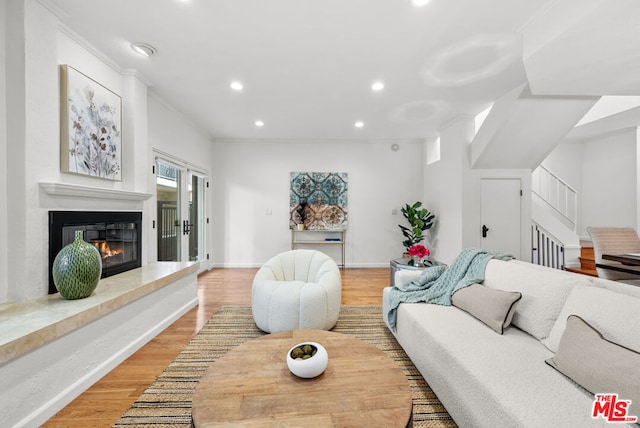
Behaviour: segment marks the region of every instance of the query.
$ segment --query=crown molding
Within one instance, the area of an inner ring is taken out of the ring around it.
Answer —
[[[146,76],[136,69],[121,69],[120,74],[123,76],[128,76],[133,77],[137,79],[143,83],[147,88],[149,88],[154,85],[153,84],[150,79],[149,80]]]
[[[115,71],[121,75],[123,71],[122,68],[114,61],[87,41],[64,24],[58,21],[58,30],[67,36],[90,53],[110,67]]]
[[[58,30],[86,50],[115,71],[122,76],[129,76],[134,77],[139,80],[148,87],[151,87],[153,84],[150,79],[141,73],[136,69],[129,69],[131,68],[124,69],[113,60],[98,49],[64,24],[58,21]]]
[[[423,143],[425,138],[436,137],[440,134],[431,134],[431,133],[424,138],[337,138],[333,139],[329,138],[312,138],[308,137],[302,138],[213,138],[212,142],[219,143],[232,143],[236,142],[241,143],[290,143],[294,144],[307,143],[328,143],[346,144],[353,143],[360,143],[364,142],[371,143],[381,143],[385,144],[390,143]]]
[[[41,5],[52,13],[55,17],[59,19],[62,18],[67,17],[70,15],[65,10],[52,1],[50,0],[37,0]]]

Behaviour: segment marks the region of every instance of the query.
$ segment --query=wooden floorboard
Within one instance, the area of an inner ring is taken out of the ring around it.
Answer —
[[[155,379],[220,307],[227,305],[242,305],[249,306],[251,302],[251,284],[257,269],[230,269],[216,268],[198,276],[199,305],[188,312],[129,358],[113,370],[49,420],[43,427],[83,428],[90,427],[111,427]],[[343,283],[342,305],[381,305],[382,289],[389,285],[389,268],[369,268],[367,269],[346,269],[341,271]]]

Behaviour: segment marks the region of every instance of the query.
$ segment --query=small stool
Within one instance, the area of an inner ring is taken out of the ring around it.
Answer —
[[[341,277],[339,269],[334,260],[320,251],[304,249],[296,249],[279,254],[267,261],[256,273],[252,287],[252,312],[256,325],[262,330],[269,333],[298,329],[316,329],[329,330],[335,326],[339,315],[341,300]]]

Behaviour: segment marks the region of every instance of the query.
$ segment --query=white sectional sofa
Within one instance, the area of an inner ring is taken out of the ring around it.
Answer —
[[[522,297],[515,306],[511,325],[500,334],[456,306],[444,306],[422,303],[401,303],[398,307],[395,329],[391,329],[400,344],[456,422],[460,427],[575,427],[612,426],[601,417],[591,418],[594,396],[544,361],[555,356],[569,315],[577,315],[600,332],[604,338],[623,346],[636,358],[640,350],[640,287],[570,273],[515,260],[507,261],[491,260],[487,266],[483,285],[490,288],[521,293]],[[419,271],[397,271],[394,284],[405,284],[419,276]],[[383,292],[383,316],[388,325],[389,295],[390,287]],[[630,406],[631,415],[640,415],[640,401]],[[634,394],[640,396],[640,377],[630,380],[638,388]],[[591,391],[601,393],[616,391]],[[621,427],[629,424],[614,424]],[[602,361],[605,368],[608,361]]]

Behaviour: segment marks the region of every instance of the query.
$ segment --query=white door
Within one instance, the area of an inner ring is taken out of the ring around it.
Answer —
[[[157,159],[156,166],[157,224],[157,257],[158,261],[183,261],[183,220],[185,216],[186,208],[183,208],[184,194],[184,177],[186,172],[183,168],[165,161]]]
[[[481,234],[481,247],[488,250],[504,251],[519,259],[521,255],[521,179],[481,179],[481,229],[477,232]]]
[[[207,178],[203,175],[193,171],[188,171],[188,222],[185,227],[187,232],[189,253],[188,251],[188,261],[199,261],[205,259],[205,189]]]
[[[157,261],[199,261],[205,259],[205,188],[207,179],[205,174],[189,170],[177,161],[173,162],[157,158],[156,164],[157,226]]]

